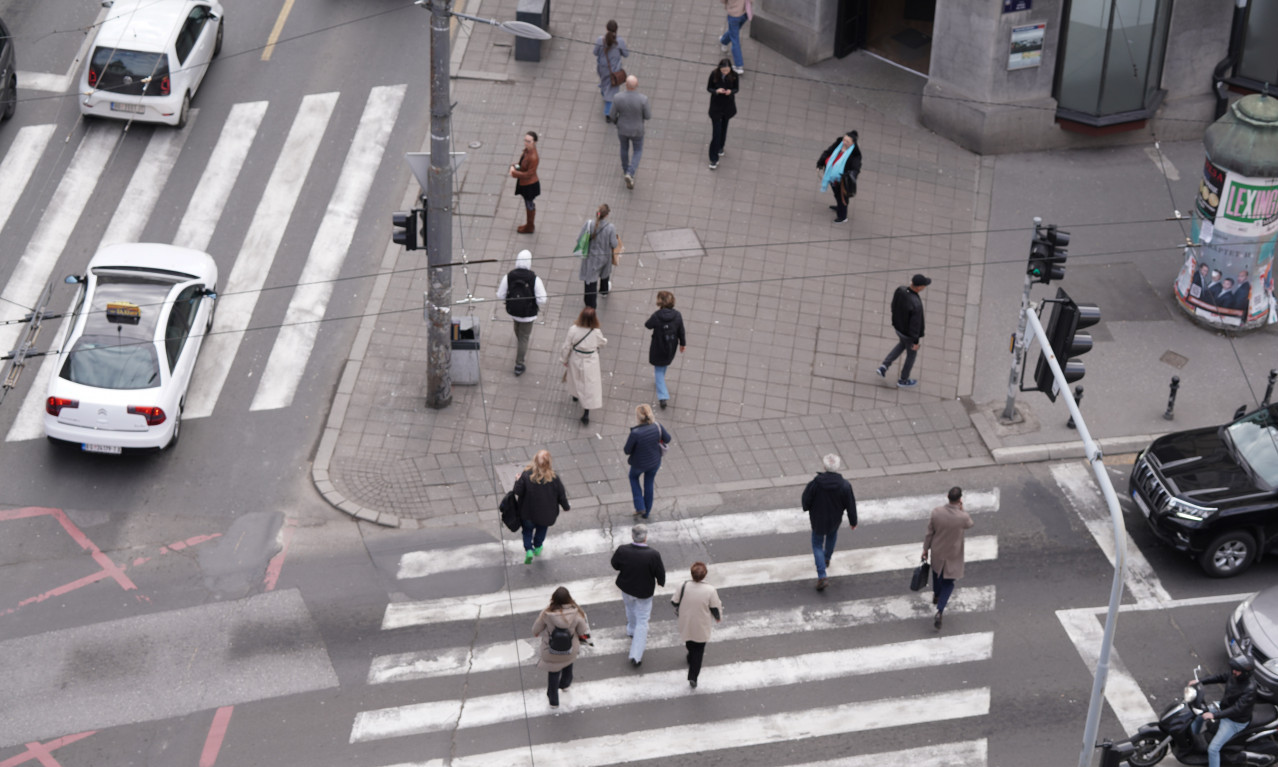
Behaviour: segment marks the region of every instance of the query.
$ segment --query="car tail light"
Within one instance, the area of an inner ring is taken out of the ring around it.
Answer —
[[[78,408],[79,404],[77,400],[49,396],[46,402],[46,411],[49,415],[58,416],[63,408]]]
[[[171,91],[170,77],[166,75],[160,79],[160,95],[165,96],[169,95]]]
[[[140,415],[144,416],[148,426],[153,426],[161,424],[165,421],[166,416],[163,410],[157,406],[128,406],[127,411],[129,414]]]
[[[94,66],[90,66],[88,73],[88,84],[92,87],[96,87],[99,78],[99,74],[97,70]]]

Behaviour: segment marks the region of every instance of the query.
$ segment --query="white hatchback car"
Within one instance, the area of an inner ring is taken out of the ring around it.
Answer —
[[[180,127],[186,125],[191,101],[202,82],[212,59],[220,52],[223,36],[223,7],[215,0],[116,0],[98,30],[92,51],[80,82],[80,111],[83,115],[163,123]]]
[[[84,451],[118,454],[126,450],[156,450],[172,446],[178,441],[182,411],[195,363],[205,334],[212,325],[218,269],[212,257],[202,252],[165,244],[125,243],[102,248],[91,260],[85,275],[68,277],[66,282],[80,284],[67,337],[61,340],[56,371],[48,386],[44,422],[49,441],[75,443]]]

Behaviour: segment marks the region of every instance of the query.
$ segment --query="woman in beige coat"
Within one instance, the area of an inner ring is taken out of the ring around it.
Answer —
[[[703,562],[696,562],[691,567],[692,580],[685,583],[672,601],[676,611],[680,637],[687,647],[688,680],[691,687],[696,688],[706,646],[711,636],[713,624],[721,621],[722,603],[715,588],[703,582],[709,570]]]
[[[550,603],[539,615],[533,626],[533,636],[541,638],[538,668],[548,672],[547,693],[551,709],[557,709],[559,705],[558,692],[569,688],[573,679],[573,664],[579,652],[581,641],[589,642],[589,629],[585,612],[574,602],[568,590],[561,586],[553,592]],[[569,632],[570,637],[564,637],[563,632]]]
[[[574,401],[579,401],[584,410],[581,420],[581,424],[589,424],[589,413],[591,409],[601,408],[603,403],[602,383],[598,350],[606,344],[607,340],[602,334],[595,309],[585,306],[569,330],[561,349],[561,360],[567,369],[566,376],[569,391]]]

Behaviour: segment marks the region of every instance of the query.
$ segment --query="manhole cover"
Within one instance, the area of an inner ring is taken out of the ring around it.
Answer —
[[[1160,361],[1165,363],[1177,369],[1181,369],[1188,363],[1188,358],[1172,351],[1168,350],[1160,357]]]
[[[482,141],[471,141],[468,146],[472,149],[477,149],[482,147]]]
[[[700,257],[705,255],[704,249],[694,230],[690,228],[682,228],[645,233],[643,249],[647,252],[654,252],[659,259],[667,259]]]

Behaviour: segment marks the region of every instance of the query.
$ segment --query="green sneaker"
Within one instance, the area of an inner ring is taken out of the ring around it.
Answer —
[[[530,551],[526,551],[524,563],[525,565],[529,564],[533,561],[534,555],[534,551],[528,550]]]
[[[542,546],[538,546],[531,551],[534,556],[539,556],[542,554],[543,548]]]

